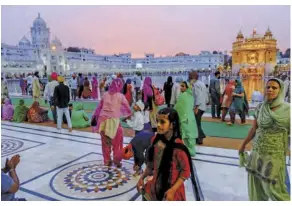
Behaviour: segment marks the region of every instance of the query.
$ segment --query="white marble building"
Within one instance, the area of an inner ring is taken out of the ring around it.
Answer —
[[[25,36],[20,40],[17,46],[8,45],[4,43],[1,43],[1,71],[7,73],[25,73],[32,72],[37,70],[43,73],[46,71],[50,73],[54,71],[61,72],[67,74],[75,72],[127,72],[132,69],[135,70],[139,67],[140,70],[155,71],[182,71],[194,69],[215,69],[220,65],[224,63],[224,55],[221,51],[215,54],[207,51],[203,51],[198,55],[191,55],[180,52],[174,56],[162,57],[157,57],[153,54],[145,54],[145,58],[132,58],[130,53],[123,53],[111,55],[103,55],[95,54],[94,50],[85,48],[76,48],[75,51],[69,50],[63,47],[61,42],[56,36],[51,40],[51,33],[45,22],[38,13],[38,17],[33,21],[33,25],[30,29],[31,41]]]

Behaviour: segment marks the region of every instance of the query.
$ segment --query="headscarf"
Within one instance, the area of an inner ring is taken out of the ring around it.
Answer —
[[[34,101],[31,107],[31,108],[35,110],[36,113],[41,113],[41,110],[40,105],[38,101]]]
[[[235,88],[234,92],[238,94],[244,93],[244,87],[243,89],[242,83],[240,79],[236,79],[235,81],[236,85],[235,83]]]
[[[93,84],[97,84],[98,83],[97,80],[96,76],[93,76],[92,80],[93,78]]]
[[[167,84],[172,84],[173,82],[172,81],[172,77],[170,75],[167,79]]]
[[[129,77],[126,81],[126,82],[123,87],[123,92],[122,90],[123,94],[124,94],[128,93],[127,92],[128,85],[131,85],[131,80]]]
[[[183,81],[183,78],[181,76],[177,76],[175,80],[175,82],[179,83]]]
[[[83,104],[79,103],[74,107],[74,110],[79,111],[84,109],[83,106]]]
[[[274,125],[279,128],[281,128],[285,130],[287,130],[287,125],[289,124],[290,120],[290,108],[289,104],[284,102],[285,95],[284,86],[284,82],[281,80],[277,78],[271,78],[267,83],[270,81],[274,81],[278,82],[280,86],[280,90],[278,95],[276,99],[275,99],[271,102],[268,101],[266,96],[265,94],[265,99],[259,111],[258,119],[258,123],[260,127],[265,128],[269,128],[273,126]],[[284,107],[280,107],[276,110],[274,111],[273,112],[271,108],[277,107],[282,105],[286,105]]]
[[[144,81],[143,87],[144,99],[143,98],[144,103],[147,102],[147,98],[153,96],[152,81],[153,80],[149,77],[146,77]]]
[[[131,84],[131,79],[129,77],[126,81],[126,84]]]
[[[5,98],[3,107],[2,108],[2,118],[8,120],[12,119],[14,111],[13,105],[11,104],[11,100],[7,98]]]
[[[233,80],[229,80],[229,81],[225,88],[224,92],[227,96],[231,96],[232,94],[233,88],[235,85],[235,81]]]
[[[242,87],[242,83],[240,79],[239,78],[235,80],[236,83],[234,92],[238,94],[239,94],[243,93],[244,95],[243,97],[244,111],[248,116],[249,114],[248,115],[249,107],[249,106],[246,93],[243,86]]]
[[[163,88],[166,89],[167,88],[168,91],[171,91],[172,86],[173,86],[172,78],[170,75],[167,79],[167,82],[165,83],[166,88]],[[168,90],[168,89],[169,89],[170,90]]]
[[[8,98],[7,97],[4,101],[4,103],[6,106],[11,105],[11,100]]]
[[[20,99],[19,101],[19,105],[17,105],[14,112],[13,121],[18,122],[22,122],[26,120],[27,116],[28,109],[25,105],[24,103],[24,99]]]
[[[123,83],[121,79],[119,78],[115,78],[117,79],[113,79],[109,88],[109,93],[115,93],[120,92],[123,87]]]

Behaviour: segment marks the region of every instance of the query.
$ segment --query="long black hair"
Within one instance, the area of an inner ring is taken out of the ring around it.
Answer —
[[[165,195],[166,191],[171,187],[169,177],[170,179],[170,175],[171,165],[173,160],[172,158],[175,147],[182,150],[187,154],[191,171],[191,177],[194,189],[196,196],[196,198],[199,202],[200,197],[193,170],[192,162],[190,154],[187,147],[183,144],[174,142],[177,138],[181,139],[181,134],[180,130],[179,117],[177,111],[172,108],[162,108],[158,113],[158,115],[168,115],[168,118],[173,127],[173,134],[170,140],[167,140],[165,136],[161,134],[157,134],[153,142],[148,151],[148,161],[153,163],[154,157],[154,152],[155,146],[158,141],[162,141],[166,145],[164,149],[162,158],[160,162],[159,169],[156,181],[160,186],[160,190],[156,192],[156,196],[157,200],[163,200]]]

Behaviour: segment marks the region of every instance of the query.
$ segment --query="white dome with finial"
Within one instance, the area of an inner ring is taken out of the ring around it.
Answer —
[[[20,39],[19,43],[27,44],[30,44],[30,42],[27,38],[26,36],[23,36],[21,40]]]
[[[23,36],[21,40],[20,40],[18,45],[20,46],[18,47],[30,47],[31,45],[30,41],[28,40],[26,36]]]
[[[40,13],[38,13],[38,17],[34,20],[33,25],[33,27],[46,27],[46,22],[40,17]]]

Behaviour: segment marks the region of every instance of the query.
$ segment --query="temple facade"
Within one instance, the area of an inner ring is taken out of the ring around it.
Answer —
[[[277,62],[277,42],[269,28],[268,28],[264,35],[257,34],[255,28],[252,33],[249,37],[245,37],[240,30],[237,36],[236,40],[233,44],[232,55],[232,75],[239,75],[241,78],[249,100],[251,99],[252,93],[256,91],[264,92],[264,77],[272,76],[276,66]]]

